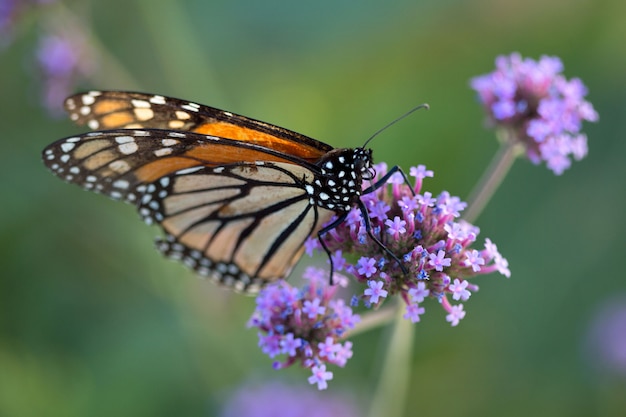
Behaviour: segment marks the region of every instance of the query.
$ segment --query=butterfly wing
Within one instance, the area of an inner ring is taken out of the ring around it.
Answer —
[[[308,161],[312,163],[334,148],[326,144],[292,131],[260,121],[211,107],[183,100],[157,95],[132,92],[108,91],[93,91],[87,93],[77,94],[66,99],[65,106],[72,120],[79,124],[86,124],[92,129],[115,129],[119,128],[136,129],[155,128],[198,133],[251,143]]]
[[[311,172],[297,165],[281,163],[240,163],[215,168],[201,167],[176,172],[148,186],[139,205],[140,213],[148,223],[157,221],[167,233],[167,238],[158,242],[157,247],[167,256],[182,261],[200,274],[220,283],[245,292],[255,292],[264,284],[288,275],[292,267],[302,254],[304,241],[334,214],[310,203],[310,198],[302,183],[314,180]]]
[[[57,176],[88,189],[136,204],[145,221],[159,223],[169,237],[158,244],[164,254],[182,260],[201,274],[245,292],[255,291],[264,283],[285,277],[301,255],[303,241],[333,216],[333,212],[311,204],[307,184],[313,182],[319,168],[299,158],[251,143],[188,132],[177,132],[155,129],[119,129],[85,134],[57,141],[43,151],[44,162]]]

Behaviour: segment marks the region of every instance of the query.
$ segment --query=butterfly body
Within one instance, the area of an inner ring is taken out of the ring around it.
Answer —
[[[66,107],[73,121],[100,130],[60,140],[47,147],[43,153],[44,163],[60,178],[88,189],[135,205],[146,223],[160,225],[167,237],[157,240],[157,248],[167,256],[181,261],[202,275],[242,292],[255,292],[266,283],[286,277],[303,252],[303,243],[308,237],[317,233],[335,216],[342,219],[353,206],[361,204],[362,180],[373,178],[371,149],[338,149],[286,129],[217,109],[163,96],[125,92],[91,92],[67,98]]]

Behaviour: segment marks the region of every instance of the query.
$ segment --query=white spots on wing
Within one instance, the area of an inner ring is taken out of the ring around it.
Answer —
[[[161,186],[165,188],[166,187],[168,186],[170,182],[170,178],[168,177],[162,177],[160,180],[160,182]]]
[[[138,145],[134,142],[130,142],[128,143],[124,143],[118,146],[118,150],[123,154],[128,155],[135,153],[138,149]]]
[[[122,196],[122,194],[120,192],[116,191],[111,191],[109,194],[110,197],[117,200],[121,198]]]
[[[325,165],[326,168],[330,170],[334,169],[333,168],[333,165],[331,161],[328,161]]]
[[[150,108],[151,106],[151,104],[147,101],[143,100],[133,99],[132,101],[131,99],[131,104],[136,108]]]
[[[141,136],[145,137],[146,136],[150,136],[150,132],[149,131],[141,130],[136,130],[133,132],[134,136]]]
[[[74,121],[78,120],[79,116],[77,115],[79,114],[73,113],[70,115],[70,119],[73,121]]]
[[[170,148],[160,148],[162,149],[158,149],[153,152],[155,156],[159,157],[166,156],[172,153],[173,150]]]
[[[313,195],[314,194],[314,190],[313,186],[312,186],[309,184],[308,183],[305,187],[306,191],[309,195]]]
[[[181,138],[185,138],[187,136],[183,133],[179,132],[170,132],[169,131],[168,136],[173,137]]]
[[[87,94],[84,94],[81,99],[83,104],[87,106],[88,106],[92,105],[95,101],[95,97],[91,95]]]
[[[74,149],[75,145],[75,144],[70,142],[66,142],[60,145],[63,152],[67,153]]]
[[[201,166],[197,166],[199,167],[195,167],[183,169],[176,172],[177,175],[183,175],[195,172],[202,169],[203,167]]]
[[[129,181],[125,180],[118,180],[112,183],[113,187],[121,189],[128,189],[129,185]]]
[[[135,139],[131,136],[118,136],[120,137],[116,137],[115,140],[118,144],[122,144],[127,143],[134,142]]]
[[[198,111],[200,107],[201,106],[195,103],[190,102],[187,104],[181,105],[181,109],[182,107],[183,109],[195,112],[199,112]]]
[[[92,175],[90,175],[85,178],[87,180],[85,181],[91,182],[95,182],[97,181],[97,177]]]
[[[153,118],[154,114],[153,110],[149,108],[134,108],[134,113],[138,120],[143,121],[149,120]]]
[[[191,116],[186,112],[178,110],[178,111],[175,112],[176,117],[181,120],[186,120],[190,118]]]
[[[125,173],[129,171],[131,167],[130,166],[127,161],[121,160],[115,160],[108,165],[109,168],[115,172],[121,174]]]
[[[162,145],[165,146],[173,146],[179,143],[179,141],[174,139],[163,139],[161,142]]]
[[[65,140],[67,141],[65,142],[74,143],[78,142],[82,139],[79,137],[72,137]]]
[[[119,144],[118,149],[122,154],[129,155],[134,153],[138,150],[138,146],[133,136],[120,136],[115,138],[115,141]]]
[[[159,95],[156,95],[149,99],[149,102],[155,104],[162,105],[166,104],[166,101],[164,97]]]
[[[73,174],[79,174],[80,170],[78,167],[74,166],[69,169],[69,172]]]
[[[85,116],[89,114],[91,111],[91,107],[87,106],[82,106],[79,111],[81,115]]]
[[[72,111],[75,110],[76,106],[75,102],[73,98],[68,98],[65,103],[67,109]]]
[[[223,172],[224,171],[224,167],[217,167],[213,169],[213,172],[218,174]]]
[[[88,125],[89,128],[94,129],[92,130],[98,129],[99,125],[99,122],[97,120],[93,119],[91,120],[89,120]]]
[[[319,195],[320,199],[323,200],[327,200],[331,197],[326,193],[322,192]]]
[[[179,129],[183,127],[184,127],[185,123],[183,121],[179,120],[172,120],[168,122],[168,127],[171,129]]]
[[[71,155],[65,154],[60,157],[61,162],[66,163],[70,160],[70,156]]]

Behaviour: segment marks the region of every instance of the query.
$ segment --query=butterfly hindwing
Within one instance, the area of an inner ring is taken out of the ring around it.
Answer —
[[[313,174],[305,168],[283,163],[240,163],[215,168],[203,167],[188,169],[163,177],[156,182],[148,185],[139,205],[139,212],[147,223],[158,222],[167,234],[167,238],[158,241],[157,246],[166,256],[182,261],[202,275],[241,291],[252,292],[264,284],[285,277],[302,254],[304,240],[332,217],[333,212],[310,204],[310,196],[303,186],[303,181],[313,181]]]

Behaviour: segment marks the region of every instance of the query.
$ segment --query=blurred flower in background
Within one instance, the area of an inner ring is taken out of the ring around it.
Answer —
[[[472,88],[477,91],[479,98],[486,110],[489,124],[503,130],[503,138],[507,141],[513,141],[523,144],[528,159],[536,164],[543,161],[555,174],[560,175],[571,165],[570,156],[579,161],[587,155],[587,137],[581,131],[583,121],[597,122],[599,116],[591,104],[583,98],[587,95],[587,89],[579,78],[568,80],[562,75],[563,65],[559,57],[543,56],[537,61],[528,58],[524,59],[517,52],[507,56],[499,56],[496,60],[496,71],[473,78],[470,83]]]
[[[588,329],[585,344],[586,346],[587,360],[594,369],[603,373],[617,375],[626,378],[626,295],[609,299],[604,304],[600,305],[594,314]]]
[[[69,25],[63,28],[52,28],[42,34],[36,53],[37,62],[42,78],[42,100],[45,107],[52,115],[57,116],[63,114],[63,105],[65,98],[74,92],[76,86],[88,79],[95,71],[95,63],[96,55],[90,46],[85,35],[76,27]]]
[[[34,21],[38,27],[40,34],[33,58],[38,71],[43,105],[52,116],[60,116],[63,112],[63,100],[74,91],[78,85],[86,82],[95,72],[97,55],[89,43],[89,36],[80,29],[72,17],[66,13],[59,13],[58,7],[54,6],[55,0],[0,0],[0,49],[9,45],[13,42],[17,25],[22,21],[26,21],[29,14],[35,14],[40,17]],[[52,8],[43,8],[48,4]]]
[[[336,394],[319,393],[306,388],[278,382],[266,382],[258,385],[244,385],[231,395],[221,412],[220,417],[325,417],[329,416],[354,417],[361,415],[354,401],[349,397]]]

